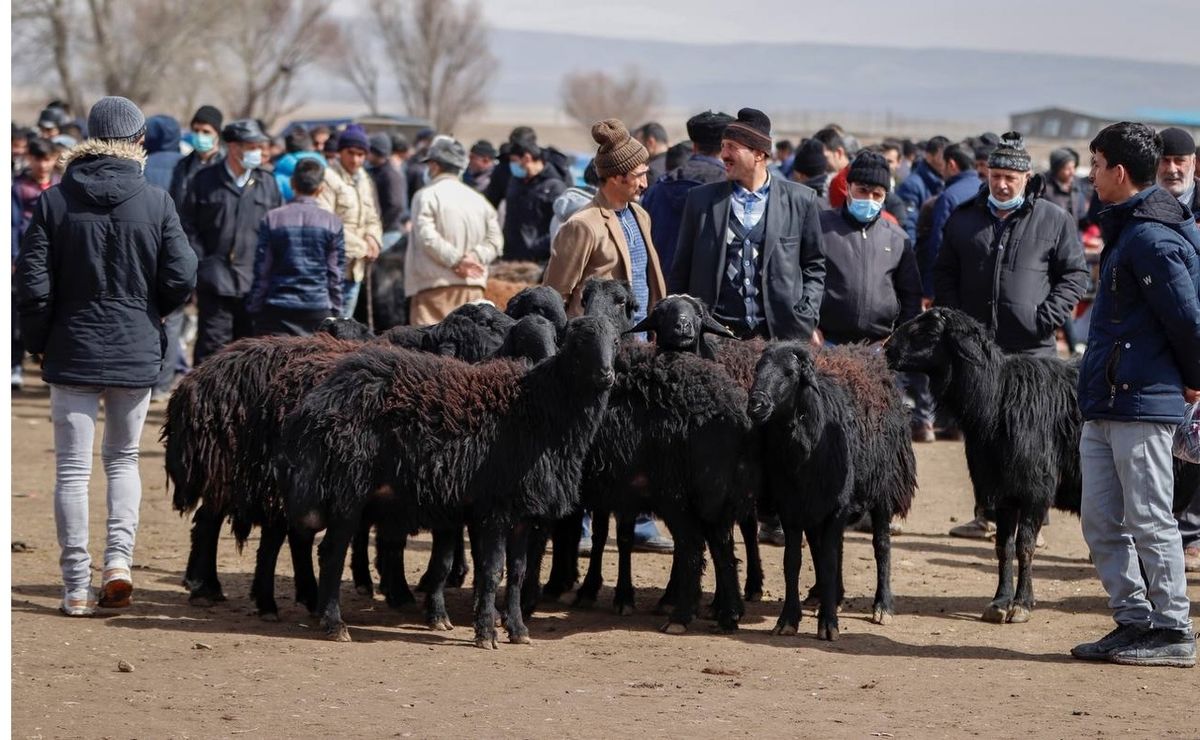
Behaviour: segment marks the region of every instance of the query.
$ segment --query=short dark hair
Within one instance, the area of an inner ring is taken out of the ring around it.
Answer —
[[[638,132],[643,140],[652,136],[658,142],[665,144],[669,144],[667,132],[661,124],[656,122],[649,122],[642,125],[638,130]]]
[[[973,169],[976,161],[974,149],[965,142],[962,142],[949,145],[943,149],[943,157],[947,163],[953,161],[957,166],[960,172],[968,171]]]
[[[895,151],[898,155],[902,154],[902,146],[900,142],[894,139],[886,139],[877,146],[881,154],[882,153],[888,151]]]
[[[1142,123],[1120,122],[1108,126],[1101,130],[1089,144],[1090,151],[1094,153],[1102,153],[1109,167],[1120,165],[1124,166],[1128,172],[1133,183],[1139,186],[1145,186],[1154,183],[1163,148],[1161,138],[1152,128]]]
[[[527,153],[535,160],[542,160],[543,157],[541,148],[538,145],[534,136],[526,136],[509,142],[509,155],[520,157]]]
[[[27,156],[34,158],[45,158],[55,156],[55,145],[48,138],[37,137],[28,141]]]
[[[392,150],[394,154],[406,154],[409,150],[409,142],[401,133],[392,133],[391,135]]]
[[[839,148],[846,149],[844,139],[837,129],[830,127],[826,127],[814,134],[813,138],[820,142],[828,151],[833,151]]]
[[[775,143],[775,148],[778,152],[780,150],[787,151],[793,151],[793,146],[792,142],[788,139],[781,139]]]
[[[296,127],[284,137],[285,150],[290,153],[313,150],[314,144],[311,135],[302,127]]]
[[[915,157],[917,150],[916,144],[910,139],[906,138],[900,142],[902,154],[905,158],[910,158]]]
[[[930,138],[925,144],[924,149],[925,153],[930,155],[937,154],[943,151],[950,141],[947,137],[938,135]]]
[[[311,195],[315,194],[323,182],[325,167],[323,163],[314,158],[306,157],[299,160],[291,177],[291,185],[296,194],[303,195]]]

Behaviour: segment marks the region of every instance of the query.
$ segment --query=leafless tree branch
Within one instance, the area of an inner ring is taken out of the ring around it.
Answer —
[[[570,117],[584,126],[589,127],[596,121],[614,117],[620,119],[629,126],[636,126],[648,119],[653,111],[662,103],[664,96],[663,86],[656,80],[648,79],[636,66],[625,69],[621,78],[617,79],[602,70],[573,72],[564,76],[561,89],[562,108]]]

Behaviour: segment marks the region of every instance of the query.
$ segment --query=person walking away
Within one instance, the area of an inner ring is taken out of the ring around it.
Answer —
[[[424,326],[439,322],[457,307],[483,298],[488,274],[487,266],[500,255],[503,245],[497,212],[482,195],[462,181],[461,176],[468,163],[467,153],[461,143],[448,136],[437,136],[422,156],[431,180],[413,199],[413,226],[412,241],[405,255],[405,293],[410,296],[410,323],[415,326]]]
[[[221,132],[228,154],[219,165],[206,168],[196,173],[187,189],[180,213],[182,224],[199,259],[197,294],[199,328],[193,359],[197,366],[210,355],[234,340],[250,336],[254,333],[244,302],[251,286],[260,223],[267,212],[282,205],[282,197],[272,174],[261,167],[268,138],[254,120],[246,119],[229,122]]]
[[[167,192],[147,186],[143,175],[145,119],[138,107],[123,97],[104,97],[89,112],[88,127],[93,138],[72,149],[63,182],[47,190],[37,202],[23,242],[17,266],[18,308],[23,338],[30,353],[44,356],[43,377],[49,386],[55,442],[55,518],[64,588],[60,609],[69,616],[89,616],[98,606],[118,609],[130,604],[133,590],[131,571],[141,494],[137,455],[151,391],[163,359],[161,318],[183,303],[194,288],[197,262]],[[88,492],[96,422],[101,399],[106,407],[101,457],[107,480],[107,534],[99,594],[92,587],[91,559],[88,550]]]

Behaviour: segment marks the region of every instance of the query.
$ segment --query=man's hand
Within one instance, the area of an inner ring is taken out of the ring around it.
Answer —
[[[824,340],[822,332],[819,329],[815,329],[810,339],[810,345],[815,348],[821,348],[824,344]]]
[[[934,300],[931,298],[922,297],[921,302],[921,308],[923,312],[931,309],[934,304]]]
[[[377,259],[381,252],[381,246],[375,239],[373,236],[368,235],[366,238],[367,250],[365,257],[366,260],[373,261]]]
[[[1190,404],[1200,401],[1200,390],[1185,388],[1184,395],[1186,402]]]
[[[485,267],[468,252],[453,268],[456,275],[463,278],[475,279],[483,277],[485,273]]]

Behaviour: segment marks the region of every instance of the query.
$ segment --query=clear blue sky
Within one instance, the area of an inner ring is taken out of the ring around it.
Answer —
[[[1005,51],[1032,51],[1182,63],[1200,64],[1200,0],[1005,0],[1001,2],[967,3],[944,0],[856,0],[844,3],[803,0],[491,0],[482,0],[481,7],[488,21],[496,27],[711,43],[755,40],[773,42],[818,42],[913,48],[942,47]],[[1122,40],[1120,34],[1136,28],[1137,37]]]

